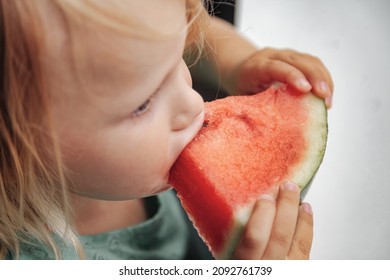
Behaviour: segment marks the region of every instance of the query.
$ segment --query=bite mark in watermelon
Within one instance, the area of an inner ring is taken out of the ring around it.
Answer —
[[[323,100],[311,94],[300,94],[283,85],[251,96],[232,96],[205,103],[205,122],[203,127],[183,151],[172,168],[169,181],[176,190],[183,206],[201,236],[214,256],[219,259],[230,258],[240,237],[242,231],[249,218],[254,202],[261,194],[270,192],[270,188],[279,185],[282,181],[290,180],[299,185],[301,191],[308,187],[323,159],[327,138],[327,111]]]

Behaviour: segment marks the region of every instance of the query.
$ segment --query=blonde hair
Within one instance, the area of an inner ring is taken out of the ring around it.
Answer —
[[[61,252],[54,238],[55,235],[60,236],[68,244],[75,247],[79,254],[83,257],[76,233],[72,228],[72,215],[71,206],[68,200],[69,190],[66,178],[66,171],[61,158],[61,152],[56,137],[55,128],[52,124],[48,102],[49,97],[42,72],[41,53],[43,49],[42,27],[36,6],[46,2],[23,0],[14,1],[0,0],[0,159],[0,259],[5,259],[10,253],[15,258],[19,258],[20,244],[34,240],[44,244],[53,251],[55,258],[61,258]],[[85,18],[114,29],[134,24],[128,18],[124,23],[125,14],[119,14],[114,19],[111,10],[104,9],[114,5],[114,1],[105,2],[97,1],[82,1],[58,0],[53,2],[69,22],[78,18]],[[186,0],[189,30],[187,43],[188,47],[196,45],[195,49],[201,50],[203,41],[201,35],[206,12],[200,0]],[[115,1],[115,5],[120,5],[121,1]]]

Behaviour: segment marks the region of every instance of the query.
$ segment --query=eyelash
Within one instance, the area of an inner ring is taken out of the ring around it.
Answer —
[[[131,118],[137,118],[143,116],[143,115],[148,113],[151,109],[151,106],[155,98],[158,91],[158,90],[153,94],[142,104],[135,110],[131,113]]]

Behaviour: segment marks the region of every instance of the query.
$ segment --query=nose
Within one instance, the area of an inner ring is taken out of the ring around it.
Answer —
[[[203,108],[203,100],[199,94],[192,90],[192,96],[188,96],[184,101],[185,98],[181,98],[182,101],[180,105],[180,111],[173,117],[172,126],[172,130],[175,131],[183,130],[184,129],[191,125],[198,115],[202,112]]]
[[[181,81],[182,85],[173,98],[172,103],[173,108],[172,123],[172,130],[177,131],[182,130],[188,127],[203,110],[204,106],[203,98],[194,90],[192,88],[192,83],[188,68],[183,61],[183,65],[181,70]]]

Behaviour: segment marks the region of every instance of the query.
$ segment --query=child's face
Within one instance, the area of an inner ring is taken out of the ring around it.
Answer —
[[[131,5],[140,12],[134,12],[140,22],[154,28],[162,34],[172,34],[163,39],[154,39],[118,34],[106,29],[96,33],[96,27],[77,30],[70,43],[59,19],[49,23],[48,34],[55,37],[47,41],[47,52],[46,75],[49,80],[54,120],[57,127],[67,169],[76,193],[89,197],[102,199],[115,200],[137,198],[157,193],[166,189],[169,170],[182,150],[196,134],[202,125],[204,116],[202,97],[192,89],[191,78],[182,56],[186,35],[182,30],[186,26],[185,1],[170,0],[168,1],[132,1]],[[69,57],[70,44],[74,44],[77,66],[77,76]]]

